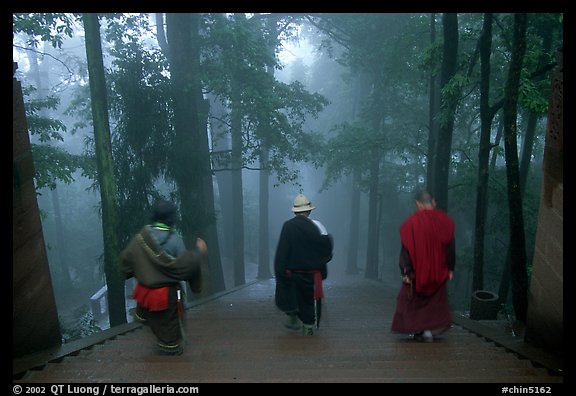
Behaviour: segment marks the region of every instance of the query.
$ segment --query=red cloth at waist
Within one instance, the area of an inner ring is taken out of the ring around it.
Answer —
[[[288,272],[292,272],[309,273],[314,275],[314,300],[318,300],[323,298],[324,296],[322,282],[322,278],[321,271],[317,270],[288,270]]]
[[[162,311],[168,309],[169,305],[169,287],[153,288],[148,288],[138,283],[135,288],[132,294],[132,298],[136,300],[140,306],[145,308],[151,311]]]

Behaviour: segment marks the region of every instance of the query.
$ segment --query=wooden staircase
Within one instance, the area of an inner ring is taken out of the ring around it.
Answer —
[[[502,340],[493,341],[458,324],[432,343],[420,343],[390,332],[391,319],[394,311],[396,294],[382,283],[350,276],[325,281],[325,300],[323,317],[320,328],[313,337],[303,337],[299,331],[285,329],[281,323],[286,317],[274,307],[274,280],[258,281],[199,304],[187,311],[186,327],[187,343],[182,356],[160,356],[155,353],[153,335],[146,326],[137,327],[74,352],[45,362],[37,362],[25,371],[14,376],[14,383],[69,383],[73,382],[112,383],[165,383],[302,382],[464,383],[546,384],[563,382],[562,372],[544,367],[536,359],[528,359],[506,348]]]

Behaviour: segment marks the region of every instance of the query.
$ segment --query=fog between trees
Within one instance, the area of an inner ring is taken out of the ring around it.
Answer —
[[[13,55],[26,96],[28,121],[35,162],[38,197],[58,308],[69,339],[88,334],[91,326],[76,325],[89,311],[88,298],[105,285],[115,263],[105,259],[105,236],[112,231],[119,250],[148,219],[150,206],[158,196],[173,200],[182,209],[179,229],[188,243],[201,235],[210,245],[210,286],[206,295],[272,275],[274,252],[282,223],[293,215],[290,209],[296,193],[304,192],[317,208],[311,216],[320,219],[334,237],[335,249],[328,276],[364,276],[398,287],[399,225],[414,209],[414,192],[427,186],[456,222],[457,269],[450,290],[453,309],[468,310],[472,291],[479,288],[503,294],[506,311],[519,315],[508,285],[521,297],[530,274],[541,185],[541,172],[551,71],[562,42],[562,14],[373,14],[105,14],[98,19],[107,95],[99,97],[90,92],[86,40],[82,14],[13,14]],[[95,100],[107,104],[113,171],[118,226],[113,231],[102,225],[102,200],[96,155],[92,106]],[[524,235],[524,251],[510,256],[526,258],[519,264],[506,261],[513,233]],[[114,299],[108,306],[121,307],[110,322],[118,325],[126,316],[122,302]],[[510,212],[520,209],[523,229],[510,229]],[[516,155],[503,145],[512,125]],[[513,60],[519,61],[517,85],[514,89]],[[511,180],[506,165],[516,168],[517,179]],[[503,269],[514,268],[511,283]]]

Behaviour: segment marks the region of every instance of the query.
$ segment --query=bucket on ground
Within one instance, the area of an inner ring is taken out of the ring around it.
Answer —
[[[490,291],[482,290],[477,290],[473,292],[472,297],[470,311],[470,318],[474,320],[496,320],[499,308],[499,297],[497,294]]]

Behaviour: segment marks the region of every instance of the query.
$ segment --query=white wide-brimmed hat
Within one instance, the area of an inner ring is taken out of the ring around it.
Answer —
[[[310,211],[316,208],[312,205],[310,201],[306,196],[302,194],[298,194],[294,200],[294,202],[293,206],[291,210],[296,213],[301,212]]]

